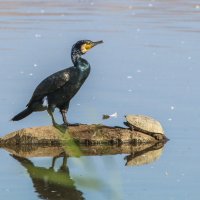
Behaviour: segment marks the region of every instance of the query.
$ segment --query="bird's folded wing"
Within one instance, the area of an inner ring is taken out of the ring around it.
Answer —
[[[46,96],[51,93],[56,91],[57,90],[62,87],[69,82],[70,78],[70,74],[73,70],[73,67],[71,67],[64,70],[59,71],[51,75],[45,79],[38,85],[33,94],[32,97],[27,105],[28,107],[32,102],[36,101],[41,100]]]

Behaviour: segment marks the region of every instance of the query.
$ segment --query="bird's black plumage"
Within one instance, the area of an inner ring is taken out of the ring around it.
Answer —
[[[42,111],[47,110],[51,117],[54,125],[56,124],[53,114],[55,107],[59,109],[62,115],[64,124],[69,125],[65,115],[68,109],[70,101],[72,98],[78,91],[88,76],[90,72],[90,64],[84,58],[80,57],[90,49],[98,44],[102,43],[102,41],[94,42],[87,40],[81,40],[72,46],[71,57],[74,66],[68,68],[57,72],[51,75],[42,81],[36,88],[28,104],[26,109],[11,119],[15,122],[24,118],[30,114],[35,111]]]

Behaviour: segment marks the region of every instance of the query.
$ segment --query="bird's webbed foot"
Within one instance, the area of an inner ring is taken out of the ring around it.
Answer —
[[[79,126],[81,124],[79,123],[64,123],[61,125],[67,127],[72,126]]]
[[[65,126],[61,124],[62,125],[57,124],[53,126],[55,127],[55,128],[61,132],[64,133],[67,131],[68,127],[69,126]]]

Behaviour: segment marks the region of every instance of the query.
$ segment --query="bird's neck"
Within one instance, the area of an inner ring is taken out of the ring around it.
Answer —
[[[90,68],[90,65],[87,60],[86,60],[81,57],[82,55],[80,51],[76,49],[72,49],[71,56],[72,61],[75,67],[79,68],[81,71],[84,71]]]
[[[81,50],[73,49],[72,48],[71,55],[71,59],[75,67],[77,63],[81,58],[81,54],[82,55],[80,51]]]

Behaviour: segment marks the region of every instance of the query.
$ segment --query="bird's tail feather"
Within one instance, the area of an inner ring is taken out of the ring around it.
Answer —
[[[15,116],[10,120],[14,121],[17,121],[22,119],[29,115],[34,111],[28,107],[29,108],[27,108]]]

